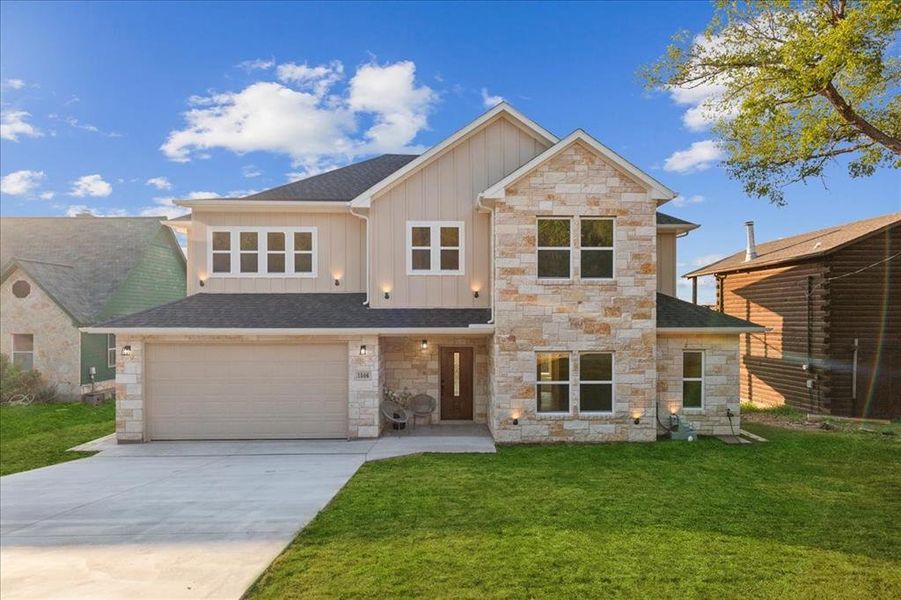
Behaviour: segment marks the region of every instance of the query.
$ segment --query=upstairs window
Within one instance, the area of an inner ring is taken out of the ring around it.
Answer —
[[[614,358],[612,353],[583,353],[580,358],[580,371],[579,375],[580,387],[579,397],[580,407],[580,412],[598,412],[609,413],[613,411],[613,362]]]
[[[12,363],[24,371],[29,371],[33,369],[33,357],[34,349],[33,334],[12,334]]]
[[[580,229],[581,279],[612,279],[614,271],[614,224],[613,219],[584,218],[580,219]]]
[[[704,394],[704,353],[701,351],[683,351],[682,403],[683,408],[703,408]]]
[[[240,273],[257,273],[259,268],[259,234],[254,231],[243,231],[239,233],[240,245]]]
[[[107,364],[109,368],[114,368],[116,365],[116,338],[114,334],[107,334]]]
[[[294,241],[293,245],[294,261],[294,273],[300,273],[310,274],[314,273],[314,237],[312,231],[298,231],[293,234]]]
[[[227,231],[216,231],[212,233],[212,273],[231,273],[231,233]]]
[[[211,231],[210,236],[210,273],[215,276],[232,277],[316,277],[316,260],[317,227],[272,228],[266,227],[259,228],[229,227]]]
[[[456,275],[463,274],[463,244],[464,234],[462,222],[425,222],[409,221],[407,225],[407,271],[408,275],[429,274],[447,274]]]
[[[538,352],[536,356],[536,372],[537,412],[542,413],[566,413],[570,412],[569,354],[556,352]]]
[[[266,269],[267,273],[278,274],[286,272],[286,235],[284,231],[267,232],[267,255]]]
[[[571,224],[571,219],[561,219],[539,218],[538,222],[537,243],[537,251],[538,279],[569,279],[571,275],[571,257],[572,253]]]

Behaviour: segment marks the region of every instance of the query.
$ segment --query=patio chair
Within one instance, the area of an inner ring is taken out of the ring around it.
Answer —
[[[411,412],[396,402],[386,400],[381,402],[380,410],[385,420],[397,429],[405,428],[411,419]]]
[[[416,417],[429,417],[437,409],[437,399],[425,393],[415,395],[411,400],[411,407],[413,415],[413,422],[415,426]]]

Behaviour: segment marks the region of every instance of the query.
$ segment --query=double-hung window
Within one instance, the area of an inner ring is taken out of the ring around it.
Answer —
[[[614,220],[609,218],[588,218],[582,217],[580,221],[580,251],[581,279],[612,279],[614,274]]]
[[[210,273],[214,276],[245,277],[316,277],[316,243],[317,231],[316,227],[272,228],[268,227],[256,228],[232,227],[213,230],[210,234]]]
[[[12,334],[12,363],[24,371],[29,371],[33,369],[34,341],[33,334]]]
[[[538,279],[569,279],[571,275],[571,259],[572,251],[571,228],[571,220],[567,218],[538,218],[538,224],[537,245],[538,249]]]
[[[114,334],[107,334],[107,366],[110,368],[114,368],[116,365],[116,338]]]
[[[570,409],[570,370],[569,366],[570,358],[569,353],[551,352],[538,352],[536,356],[536,377],[537,411],[541,413],[568,413]]]
[[[460,275],[464,273],[464,254],[463,250],[464,230],[462,222],[431,222],[409,221],[407,225],[407,271],[409,275],[418,275],[441,274]]]
[[[580,355],[579,390],[579,402],[580,412],[585,413],[599,412],[606,413],[613,412],[613,365],[614,357],[612,353],[584,353]]]
[[[704,394],[704,353],[701,351],[683,351],[682,402],[683,408],[703,408]]]

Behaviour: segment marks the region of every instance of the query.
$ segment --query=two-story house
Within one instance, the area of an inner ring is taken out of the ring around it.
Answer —
[[[658,416],[680,411],[704,433],[723,434],[738,429],[739,333],[761,330],[754,324],[675,299],[676,238],[698,226],[657,212],[675,193],[579,129],[561,140],[507,104],[500,104],[420,156],[385,155],[243,198],[182,201],[191,217],[168,223],[186,232],[188,240],[188,298],[90,328],[93,333],[115,333],[118,346],[117,431],[119,440],[261,438],[362,438],[379,436],[381,388],[430,394],[438,400],[433,423],[485,422],[498,442],[655,440]]]

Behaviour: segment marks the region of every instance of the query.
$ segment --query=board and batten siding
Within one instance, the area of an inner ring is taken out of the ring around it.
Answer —
[[[386,191],[373,198],[370,211],[372,280],[371,297],[372,306],[386,308],[410,307],[490,307],[490,215],[476,212],[477,195],[545,150],[549,145],[504,117],[498,117]],[[464,225],[463,275],[407,275],[406,254],[406,221],[462,221]],[[474,298],[474,290],[480,291],[480,298]],[[386,291],[390,292],[390,299],[383,298]]]
[[[365,222],[359,218],[347,213],[251,212],[204,211],[195,209],[193,213],[193,225],[188,237],[188,294],[201,292],[214,293],[361,293],[365,291]],[[232,277],[214,276],[208,272],[209,232],[217,227],[317,227],[317,277],[277,276]],[[205,280],[205,287],[199,287],[200,280]],[[340,286],[333,284],[336,278],[340,279]]]
[[[677,289],[676,234],[672,233],[658,233],[656,238],[657,244],[657,256],[658,260],[657,271],[657,291],[675,297],[677,296]]]

